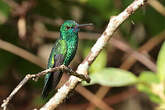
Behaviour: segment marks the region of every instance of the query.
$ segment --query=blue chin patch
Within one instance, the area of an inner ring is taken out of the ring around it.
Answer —
[[[74,28],[73,32],[77,32],[81,29],[78,28]]]

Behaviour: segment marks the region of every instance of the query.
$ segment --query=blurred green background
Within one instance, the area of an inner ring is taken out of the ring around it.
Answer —
[[[79,35],[79,45],[76,56],[70,66],[74,71],[88,54],[91,48],[106,27],[111,16],[115,16],[124,10],[127,6],[133,2],[133,0],[0,0],[0,78],[0,102],[10,94],[10,93],[27,73],[36,73],[42,71],[46,67],[47,61],[52,45],[59,36],[59,26],[66,20],[74,20],[79,23],[93,23],[94,26],[82,29]],[[164,82],[165,64],[165,44],[161,47],[165,38],[165,8],[160,8],[165,4],[164,0],[155,1],[160,4],[155,6],[155,2],[151,0],[138,10],[125,21],[119,28],[111,40],[106,46],[96,60],[91,66],[89,70],[90,77],[92,78],[92,82],[88,84],[83,83],[86,89],[90,91],[94,94],[102,87],[112,87],[103,95],[105,99],[110,100],[114,96],[119,95],[133,87],[134,96],[129,96],[129,92],[124,95],[125,99],[120,100],[121,97],[115,98],[117,101],[113,104],[107,102],[108,106],[112,106],[116,110],[163,110],[165,106]],[[29,81],[17,94],[11,101],[8,107],[11,110],[27,110],[41,107],[46,102],[40,98],[43,85],[43,78],[40,78],[37,82],[33,81]],[[64,103],[57,108],[57,110],[94,110],[97,108],[90,109],[90,101],[80,95],[81,93],[73,91],[64,102]],[[127,59],[132,56],[136,58],[137,62],[132,63],[130,60],[126,63]],[[59,86],[67,80],[63,78]],[[152,90],[158,90],[156,92]],[[157,89],[159,87],[162,89]]]

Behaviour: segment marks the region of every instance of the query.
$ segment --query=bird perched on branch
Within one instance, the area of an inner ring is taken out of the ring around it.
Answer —
[[[51,68],[56,67],[62,65],[68,66],[70,62],[71,62],[75,55],[77,49],[78,43],[78,32],[80,28],[85,26],[92,25],[90,24],[79,24],[72,20],[67,20],[61,25],[60,30],[60,38],[57,40],[52,49],[49,58],[47,68]],[[53,72],[46,74],[45,79],[45,83],[43,88],[42,95],[43,98],[47,97],[49,93],[52,89],[56,88],[56,87],[60,80],[62,76],[62,71],[55,71],[57,72]]]

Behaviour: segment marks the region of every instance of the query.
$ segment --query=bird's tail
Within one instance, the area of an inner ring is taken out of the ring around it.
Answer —
[[[63,73],[61,72],[63,71],[58,71],[54,72],[46,74],[45,79],[45,83],[42,93],[42,97],[45,98],[48,96],[49,92],[53,89],[55,89],[61,78]],[[64,56],[61,54],[56,55],[54,56],[55,62],[54,60],[55,64],[54,62],[54,67],[58,67],[59,66],[63,63],[64,59]]]
[[[45,83],[42,93],[42,98],[46,98],[48,96],[49,92],[51,92],[52,89],[55,89],[60,80],[62,76],[62,72],[60,71],[56,71],[58,72],[48,73],[45,77]]]

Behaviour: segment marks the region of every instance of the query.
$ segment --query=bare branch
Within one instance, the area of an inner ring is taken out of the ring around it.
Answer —
[[[140,53],[144,53],[144,52],[148,53],[150,51],[161,42],[164,40],[165,40],[165,31],[161,32],[160,34],[153,37],[142,46],[138,49],[139,54]],[[139,60],[134,58],[136,57],[131,57],[133,56],[133,52],[130,56],[129,54],[129,57],[124,61],[120,67],[123,69],[128,69],[137,61],[135,60]],[[153,69],[150,70],[155,71],[156,69],[155,70],[156,65]],[[147,67],[149,67],[148,65]]]
[[[27,51],[12,44],[8,42],[1,40],[0,41],[0,48],[10,52],[23,58],[39,66],[43,68],[47,66],[46,65],[41,59],[42,58],[39,58],[36,56]]]
[[[7,106],[9,102],[18,91],[31,79],[35,80],[35,81],[42,76],[46,75],[48,72],[60,71],[61,69],[61,71],[70,73],[70,74],[80,78],[88,82],[90,82],[90,78],[86,75],[79,74],[75,72],[69,68],[64,65],[60,65],[62,66],[47,69],[36,74],[27,74],[24,78],[17,86],[5,100],[3,100],[3,102],[1,106],[3,109],[4,110],[6,110]]]
[[[2,0],[5,2],[12,8],[14,9],[19,7],[19,5],[15,2],[12,0]]]
[[[112,36],[113,34],[119,26],[122,23],[132,14],[141,6],[145,4],[143,3],[147,0],[135,0],[132,4],[125,9],[122,13],[117,16],[115,16],[111,18],[109,23],[106,29],[101,36],[97,41],[93,47],[92,47],[91,51],[85,59],[78,67],[77,71],[76,72],[80,74],[87,74],[87,70],[89,67],[89,66],[94,60],[98,55],[109,40]],[[58,88],[58,92],[43,106],[40,110],[52,110],[56,108],[66,97],[71,90],[77,85],[77,83],[81,81],[82,80],[74,76],[71,76],[67,82],[59,89]]]
[[[111,42],[113,45],[114,46],[118,48],[119,48],[127,53],[130,53],[131,55],[132,56],[143,64],[150,69],[155,72],[156,72],[156,64],[149,59],[146,55],[139,52],[135,50],[134,50],[125,43],[123,43],[115,39],[114,38],[112,42]]]
[[[42,59],[37,57],[38,56],[36,56],[25,50],[20,48],[21,47],[18,47],[8,42],[1,40],[0,41],[0,48],[10,52],[23,58],[26,59],[26,60],[31,62],[43,68],[46,67],[44,65],[46,64],[42,63]],[[81,90],[79,91],[78,92],[85,97],[85,95],[83,95],[84,93],[88,94],[87,93],[83,91],[83,93]],[[98,105],[98,109],[99,107],[100,109],[102,104],[94,103],[97,107]],[[97,101],[100,102],[105,103],[101,100],[99,99],[97,99],[101,101]],[[89,97],[87,97],[91,99],[93,98]],[[82,87],[83,88],[85,89],[86,88]],[[108,106],[107,103],[106,106]],[[65,74],[64,75],[65,77]]]
[[[81,86],[78,85],[76,88],[76,89],[78,92],[82,91],[81,95],[83,96],[87,99],[92,103],[96,105],[101,105],[98,107],[102,110],[113,110],[113,108],[109,107],[108,104],[107,104],[102,100],[99,99],[99,97],[93,94],[89,91]]]
[[[101,86],[97,92],[96,91],[96,96],[101,99],[103,100],[103,99],[105,95],[110,89],[110,87],[105,86]],[[90,103],[86,110],[95,110],[95,105],[91,103]],[[91,100],[91,102],[92,102],[92,101]]]
[[[158,12],[164,16],[165,16],[165,7],[157,0],[149,0],[148,3]]]

